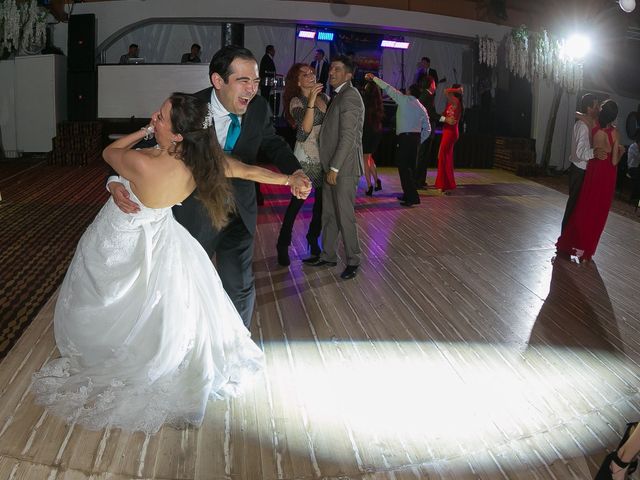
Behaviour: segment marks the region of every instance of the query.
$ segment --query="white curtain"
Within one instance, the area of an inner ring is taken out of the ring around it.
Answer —
[[[206,25],[200,24],[153,24],[143,26],[126,34],[117,41],[106,50],[106,63],[118,63],[120,56],[128,52],[128,46],[133,43],[139,46],[139,56],[145,59],[146,63],[179,63],[183,54],[189,52],[192,44],[197,43],[202,47],[201,58],[203,63],[208,63],[215,52],[221,47],[221,24],[210,24]]]
[[[447,81],[438,87],[439,92],[454,83],[461,83],[465,89],[465,106],[473,104],[473,67],[471,42],[438,40],[429,39],[405,34],[404,39],[410,43],[410,48],[404,52],[404,61],[402,51],[393,49],[383,49],[381,77],[397,88],[406,88],[413,83],[418,63],[423,55],[431,58],[431,67],[436,69],[441,79],[446,77]],[[111,46],[106,52],[107,63],[117,63],[121,55],[127,52],[129,43],[137,43],[140,47],[140,55],[149,63],[179,63],[182,54],[188,52],[192,43],[199,43],[202,47],[201,60],[208,64],[213,54],[221,47],[221,24],[156,24],[143,26],[125,35]],[[305,40],[296,38],[296,26],[292,24],[284,25],[247,24],[245,28],[245,46],[251,50],[259,61],[264,54],[266,45],[274,45],[276,50],[275,61],[278,73],[284,75],[295,61],[312,62],[316,49],[322,48],[329,57],[330,47],[328,43]],[[444,95],[438,95],[436,107],[440,112],[445,106]],[[404,70],[404,86],[402,76]]]
[[[267,45],[273,45],[276,51],[274,59],[277,74],[286,75],[287,71],[294,62],[294,53],[293,48],[295,36],[295,25],[247,25],[245,28],[245,46],[252,51],[259,62],[265,53],[265,49]]]

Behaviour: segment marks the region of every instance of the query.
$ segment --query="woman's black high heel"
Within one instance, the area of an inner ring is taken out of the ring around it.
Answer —
[[[373,194],[373,188],[375,187],[371,186],[368,186],[370,187],[366,190],[365,195],[370,196],[374,195]]]
[[[377,178],[376,183],[375,191],[379,191],[382,190],[382,186],[381,181],[382,180],[378,179]]]
[[[611,469],[611,464],[614,463],[622,469],[628,468],[631,462],[623,462],[618,456],[616,451],[610,453],[606,456],[597,473],[593,480],[613,480],[613,475]],[[629,474],[629,472],[626,472],[625,476]]]
[[[622,438],[617,447],[616,450],[617,451],[625,444],[635,429],[638,425],[638,422],[631,422],[626,424],[626,428]],[[627,474],[632,474],[637,470],[638,464],[638,459],[636,458],[629,463]]]

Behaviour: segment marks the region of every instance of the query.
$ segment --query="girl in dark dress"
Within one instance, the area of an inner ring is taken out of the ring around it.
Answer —
[[[382,102],[382,97],[380,88],[374,82],[366,82],[363,92],[363,101],[365,108],[365,113],[362,144],[363,148],[364,174],[367,185],[366,195],[372,196],[374,189],[372,178],[375,183],[375,191],[382,190],[381,181],[378,179],[376,166],[373,155],[379,145],[382,127],[381,123],[384,113]]]

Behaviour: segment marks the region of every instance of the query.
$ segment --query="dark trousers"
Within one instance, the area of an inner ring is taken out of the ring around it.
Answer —
[[[252,267],[254,243],[254,237],[248,230],[239,216],[234,216],[228,225],[214,238],[212,247],[215,251],[216,261],[216,267],[224,288],[238,311],[246,327],[249,328],[255,304],[255,285]]]
[[[426,180],[427,176],[428,164],[432,158],[434,158],[437,152],[435,152],[436,138],[434,131],[436,127],[432,125],[432,132],[428,139],[421,143],[419,147],[416,162],[415,183],[416,181],[417,186],[422,186],[427,184]]]
[[[583,182],[585,173],[585,171],[576,166],[572,163],[569,169],[569,194],[562,222],[562,229],[563,231],[576,205]]]
[[[288,246],[291,244],[293,227],[296,217],[305,201],[294,196],[292,196],[284,216],[278,239],[277,244],[281,246]],[[321,225],[322,213],[322,188],[316,188],[314,194],[314,201],[311,220],[308,228],[307,239],[314,246],[321,233],[322,223]]]
[[[397,139],[395,156],[396,164],[398,168],[404,200],[409,203],[419,203],[419,197],[417,191],[415,180],[416,159],[420,138],[420,133],[402,133],[397,135]]]

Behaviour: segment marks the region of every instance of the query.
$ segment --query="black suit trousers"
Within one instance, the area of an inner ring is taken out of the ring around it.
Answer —
[[[420,134],[416,133],[402,134],[396,136],[396,149],[395,156],[400,178],[402,190],[403,190],[404,201],[415,204],[419,202],[419,197],[417,191],[415,180],[415,172],[417,152],[420,140]]]
[[[437,154],[435,147],[436,146],[435,125],[432,125],[431,135],[425,141],[421,143],[419,147],[416,161],[415,180],[418,186],[426,185],[428,164]]]

